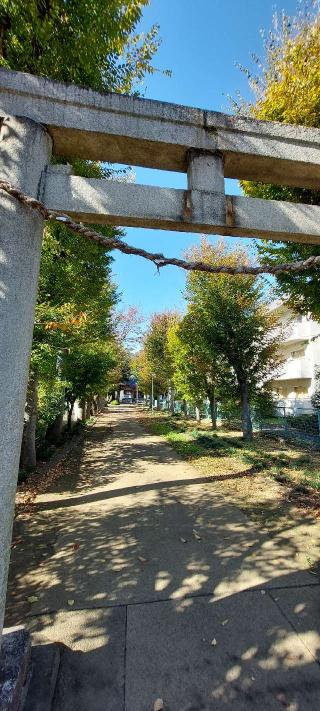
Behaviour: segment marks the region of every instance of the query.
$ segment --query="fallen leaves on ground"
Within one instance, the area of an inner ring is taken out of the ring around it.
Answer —
[[[15,539],[11,544],[11,548],[13,549],[17,547],[16,546],[21,544],[23,543],[23,539],[21,538],[17,538],[19,539]]]
[[[46,462],[39,462],[35,471],[29,474],[27,480],[19,485],[17,489],[16,500],[16,514],[30,514],[33,509],[33,504],[38,494],[46,492],[54,482],[69,473],[73,472],[75,468],[75,459],[78,453],[78,446],[84,441],[85,431],[74,435],[72,439],[66,442],[62,447],[58,449],[50,460]]]
[[[195,529],[193,529],[193,535],[195,539],[199,541],[201,540],[201,536],[199,535]]]
[[[146,564],[148,561],[148,559],[143,557],[144,556],[138,556],[138,560],[143,564]]]

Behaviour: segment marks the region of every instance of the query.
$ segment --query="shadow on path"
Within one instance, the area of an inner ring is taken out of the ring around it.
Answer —
[[[201,477],[158,438],[143,432],[135,420],[134,411],[116,410],[101,418],[89,435],[73,476],[58,481],[34,503],[32,517],[18,521],[24,544],[13,551],[8,602],[8,624],[28,621],[35,643],[64,642],[51,710],[98,711],[151,711],[158,696],[165,700],[165,711],[193,711],[220,709],[318,709],[320,704],[319,633],[319,579],[309,573],[299,558],[290,527],[285,525],[273,538],[262,532],[243,513],[220,496],[207,478]],[[111,436],[109,428],[110,418],[114,427]]]

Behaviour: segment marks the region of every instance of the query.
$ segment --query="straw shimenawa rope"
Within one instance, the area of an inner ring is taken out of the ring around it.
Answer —
[[[223,265],[213,265],[198,261],[187,261],[176,258],[168,258],[160,253],[153,253],[133,246],[117,238],[107,237],[89,227],[74,221],[68,216],[55,211],[48,210],[41,202],[26,195],[6,181],[0,181],[0,188],[15,198],[22,204],[40,213],[45,221],[55,221],[59,223],[63,222],[71,231],[103,246],[108,249],[115,249],[123,253],[139,256],[154,263],[158,269],[169,265],[178,267],[188,271],[198,271],[216,274],[243,275],[255,275],[268,274],[275,275],[286,272],[299,272],[320,266],[320,256],[311,256],[305,260],[272,265],[252,266],[245,264],[239,264],[235,266]]]

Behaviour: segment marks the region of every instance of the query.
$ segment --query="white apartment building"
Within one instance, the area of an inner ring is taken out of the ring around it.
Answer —
[[[272,310],[277,314],[280,326],[284,328],[284,338],[280,348],[280,355],[285,359],[281,370],[274,382],[274,392],[280,406],[284,406],[287,412],[300,414],[303,410],[310,411],[311,406],[311,397],[314,393],[316,372],[320,367],[320,323],[308,317],[299,315],[290,310],[285,303],[275,301]]]

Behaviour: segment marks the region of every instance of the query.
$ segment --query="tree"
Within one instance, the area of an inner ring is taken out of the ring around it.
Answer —
[[[153,375],[155,392],[157,396],[157,402],[159,407],[159,395],[165,393],[169,395],[171,400],[171,409],[174,405],[173,390],[173,365],[167,339],[168,331],[171,325],[178,319],[177,313],[168,311],[168,312],[159,313],[152,316],[149,327],[144,339],[143,349],[148,373],[149,385]]]
[[[72,415],[74,406],[77,399],[87,401],[90,407],[93,397],[106,394],[110,383],[110,373],[115,364],[114,354],[110,348],[104,344],[94,343],[83,345],[78,349],[74,348],[68,353],[64,355],[62,363],[62,373],[66,383],[66,398],[68,405],[68,429],[71,430]]]
[[[264,293],[262,282],[251,276],[231,276],[224,274],[209,274],[202,272],[190,272],[187,278],[186,296],[189,306],[190,318],[201,327],[201,335],[207,351],[211,353],[213,358],[227,371],[231,371],[240,400],[243,435],[245,439],[252,439],[252,425],[250,411],[250,403],[254,395],[274,377],[278,363],[277,355],[278,337],[275,316],[270,312]],[[211,264],[224,264],[233,265],[248,261],[246,253],[240,249],[229,252],[222,241],[216,246],[212,246],[203,238],[200,248],[194,247],[189,254],[191,259],[204,261]]]
[[[145,393],[149,393],[151,398],[152,386],[152,370],[151,365],[148,360],[146,354],[145,349],[142,347],[141,349],[132,355],[131,362],[131,371],[133,375],[137,378],[139,385]]]
[[[168,332],[168,346],[173,365],[173,381],[177,391],[181,394],[182,398],[192,403],[200,414],[204,400],[208,398],[210,406],[210,413],[213,430],[217,425],[217,399],[222,390],[222,385],[230,374],[219,357],[210,346],[208,349],[208,343],[203,332],[203,321],[194,318],[193,309],[189,308],[187,314],[178,322],[172,325]]]
[[[311,1],[297,17],[291,18],[284,14],[280,18],[276,15],[273,28],[265,38],[265,62],[258,62],[258,76],[254,77],[246,70],[251,87],[254,92],[254,100],[250,103],[242,102],[234,104],[237,111],[246,113],[259,119],[277,121],[320,128],[320,24],[319,3]],[[303,314],[311,313],[315,319],[320,319],[320,271],[314,268],[300,273],[284,273],[277,276],[277,282],[280,295],[288,297],[291,307]],[[246,194],[253,197],[306,203],[320,205],[320,191],[278,186],[254,182],[243,181],[242,186]],[[304,260],[310,256],[320,254],[320,248],[314,245],[287,243],[275,243],[267,240],[258,246],[261,261],[276,263],[298,260]]]
[[[130,93],[146,74],[154,71],[151,61],[159,46],[158,27],[154,25],[147,34],[135,34],[135,29],[149,0],[89,0],[27,0],[1,0],[0,11],[0,66],[44,76],[63,81],[81,84],[94,90]]]

